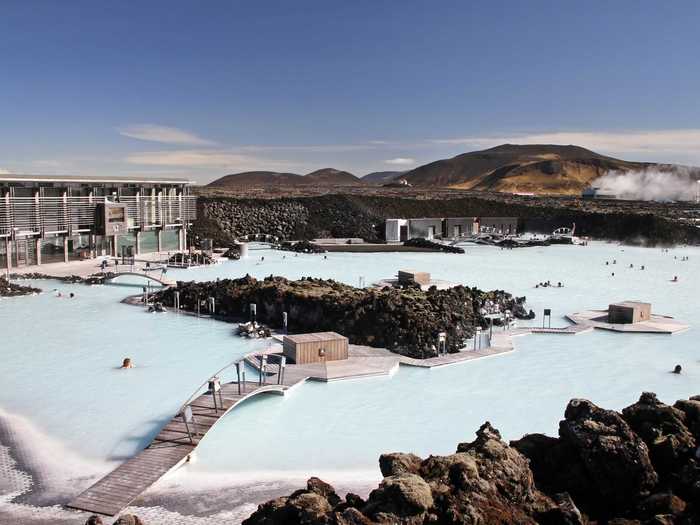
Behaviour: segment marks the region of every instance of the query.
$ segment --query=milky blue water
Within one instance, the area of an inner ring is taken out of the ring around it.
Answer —
[[[529,432],[555,433],[568,399],[584,396],[603,406],[618,409],[635,401],[641,391],[652,390],[668,402],[700,392],[700,346],[697,341],[700,248],[678,248],[667,251],[594,243],[586,247],[560,246],[514,250],[471,246],[464,255],[413,253],[299,255],[267,250],[251,250],[248,260],[226,262],[212,267],[168,272],[173,279],[198,280],[255,275],[310,276],[332,278],[356,285],[361,276],[368,283],[393,276],[400,267],[431,271],[434,277],[487,289],[500,288],[526,297],[540,324],[542,308],[552,308],[554,325],[564,325],[563,314],[632,298],[653,302],[653,311],[689,322],[691,330],[674,336],[596,332],[575,336],[530,335],[516,339],[515,353],[433,370],[402,368],[393,376],[328,384],[307,383],[285,397],[257,396],[226,416],[199,445],[196,463],[187,466],[184,474],[229,474],[250,478],[342,474],[375,472],[378,454],[391,450],[411,451],[421,455],[450,453],[459,442],[470,440],[480,424],[489,419],[508,440]],[[172,313],[156,315],[118,301],[141,288],[73,285],[36,281],[47,293],[36,296],[0,300],[2,379],[0,383],[0,409],[26,417],[41,432],[92,461],[113,461],[125,459],[147,444],[199,384],[218,368],[262,344],[235,337],[229,324]],[[55,288],[78,294],[74,300],[57,298],[50,292]],[[537,281],[563,282],[564,288],[533,288]],[[127,371],[117,369],[127,355],[137,366]],[[668,373],[679,362],[685,371],[681,376]],[[669,282],[677,274],[679,283]]]

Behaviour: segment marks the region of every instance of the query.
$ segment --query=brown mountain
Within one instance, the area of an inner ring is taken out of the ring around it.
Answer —
[[[379,171],[377,172],[372,172],[367,174],[362,177],[362,181],[366,183],[381,185],[390,182],[398,177],[405,172],[401,171]]]
[[[340,185],[344,186],[351,185],[359,185],[363,184],[362,180],[348,172],[331,168],[324,168],[311,172],[304,176],[308,184],[309,183],[328,185]]]
[[[414,186],[447,187],[489,191],[576,194],[598,177],[610,171],[626,171],[643,169],[651,165],[647,163],[629,162],[601,155],[581,147],[570,145],[519,145],[505,144],[489,149],[466,153],[447,159],[439,160],[416,168],[401,176]]]
[[[343,186],[363,184],[360,179],[348,172],[329,168],[324,168],[304,175],[266,171],[252,171],[226,175],[208,184],[209,187],[224,188],[259,187],[280,186],[291,187],[311,185],[331,186],[332,185]]]
[[[297,185],[302,183],[303,176],[291,173],[283,173],[267,171],[251,171],[226,175],[208,184],[208,186],[221,188],[232,187],[257,186],[268,186],[272,185],[291,186]]]

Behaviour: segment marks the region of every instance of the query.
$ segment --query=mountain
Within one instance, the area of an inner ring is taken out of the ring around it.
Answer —
[[[360,179],[364,182],[372,184],[376,184],[380,185],[389,182],[395,178],[406,172],[400,171],[379,171],[367,174]]]
[[[222,187],[263,186],[275,185],[292,186],[299,184],[303,176],[291,173],[283,173],[268,171],[250,171],[234,174],[230,174],[222,177],[208,184],[211,187]]]
[[[344,186],[353,185],[359,185],[364,184],[362,180],[351,173],[331,168],[324,168],[311,172],[304,176],[307,183],[327,185],[340,185]]]
[[[351,173],[331,168],[324,168],[305,175],[267,171],[252,171],[226,175],[208,184],[209,187],[220,188],[231,188],[277,186],[291,187],[312,185],[329,186],[335,185],[342,186],[364,184],[361,180]]]
[[[447,159],[439,160],[416,168],[402,175],[411,185],[422,187],[448,187],[489,191],[577,194],[594,180],[610,171],[643,170],[651,165],[646,163],[629,162],[601,155],[581,147],[570,145],[521,145],[505,144],[489,149],[466,153]]]

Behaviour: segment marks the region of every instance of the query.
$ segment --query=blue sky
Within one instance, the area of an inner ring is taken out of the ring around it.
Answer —
[[[575,143],[625,159],[700,164],[699,2],[567,2],[557,1],[461,2],[396,1],[116,2],[3,0],[0,16],[0,170],[31,173],[177,175],[205,182],[227,173],[255,169],[306,172],[331,165],[361,175],[370,171],[408,169],[432,160],[505,142]]]

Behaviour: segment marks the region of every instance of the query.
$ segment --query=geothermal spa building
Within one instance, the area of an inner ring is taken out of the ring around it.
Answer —
[[[428,218],[406,219],[386,219],[385,236],[387,242],[402,242],[413,238],[436,239],[434,238],[455,239],[473,236],[482,233],[489,233],[503,235],[513,235],[517,233],[518,219],[514,217],[463,217],[459,218]]]
[[[186,249],[186,232],[196,215],[196,197],[190,194],[188,180],[177,179],[117,177],[101,178],[57,176],[0,175],[0,270],[15,268],[53,262],[67,262],[107,255],[115,256],[124,254],[137,255],[141,253]]]

